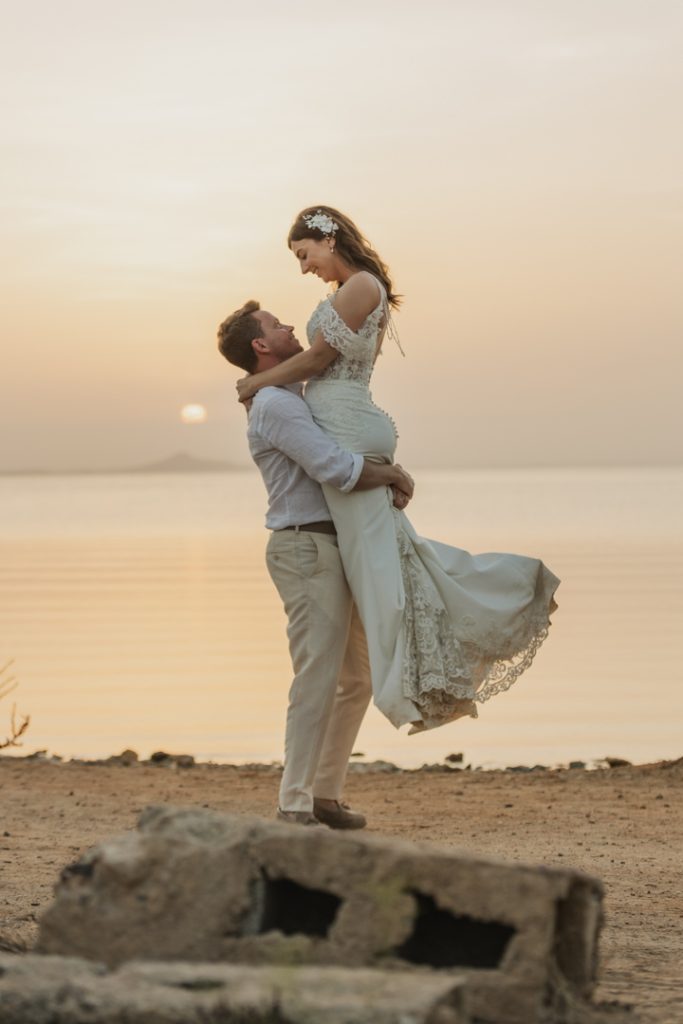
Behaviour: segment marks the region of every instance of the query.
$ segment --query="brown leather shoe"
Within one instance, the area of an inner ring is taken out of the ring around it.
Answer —
[[[313,813],[318,821],[334,829],[360,829],[366,827],[367,821],[363,814],[352,811],[347,805],[337,801],[322,801],[314,798]]]
[[[278,807],[276,817],[280,820],[292,824],[297,824],[307,826],[319,826],[320,822],[314,814],[308,811],[285,811]]]

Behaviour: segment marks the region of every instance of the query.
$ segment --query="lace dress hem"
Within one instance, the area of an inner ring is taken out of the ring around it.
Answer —
[[[415,705],[421,719],[412,724],[411,733],[438,726],[465,716],[478,717],[477,705],[510,688],[531,665],[537,652],[549,634],[549,613],[557,608],[553,595],[558,582],[540,563],[536,591],[529,609],[518,613],[511,634],[505,638],[500,623],[487,629],[469,616],[463,616],[456,625],[444,606],[434,582],[424,570],[409,535],[402,525],[399,513],[395,513],[402,579],[405,593],[405,646],[402,674],[403,694]]]

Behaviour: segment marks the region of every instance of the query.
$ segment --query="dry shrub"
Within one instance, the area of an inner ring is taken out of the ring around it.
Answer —
[[[11,731],[4,741],[0,741],[0,750],[10,747],[21,746],[20,738],[27,730],[30,720],[30,716],[24,715],[19,722],[16,713],[16,705],[13,705],[11,715]],[[5,697],[15,689],[18,684],[15,675],[7,675],[13,664],[13,660],[9,660],[0,670],[0,700]]]

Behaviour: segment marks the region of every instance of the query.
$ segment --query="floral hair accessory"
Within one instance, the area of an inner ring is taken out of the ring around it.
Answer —
[[[303,219],[306,225],[310,229],[317,229],[326,235],[335,234],[338,229],[339,225],[327,214],[318,209],[315,214],[304,215]]]

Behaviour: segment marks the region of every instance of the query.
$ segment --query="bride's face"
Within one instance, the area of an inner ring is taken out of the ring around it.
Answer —
[[[335,256],[333,252],[334,242],[328,239],[317,240],[313,239],[304,239],[292,242],[290,248],[298,261],[302,274],[313,273],[325,282],[336,280]]]

